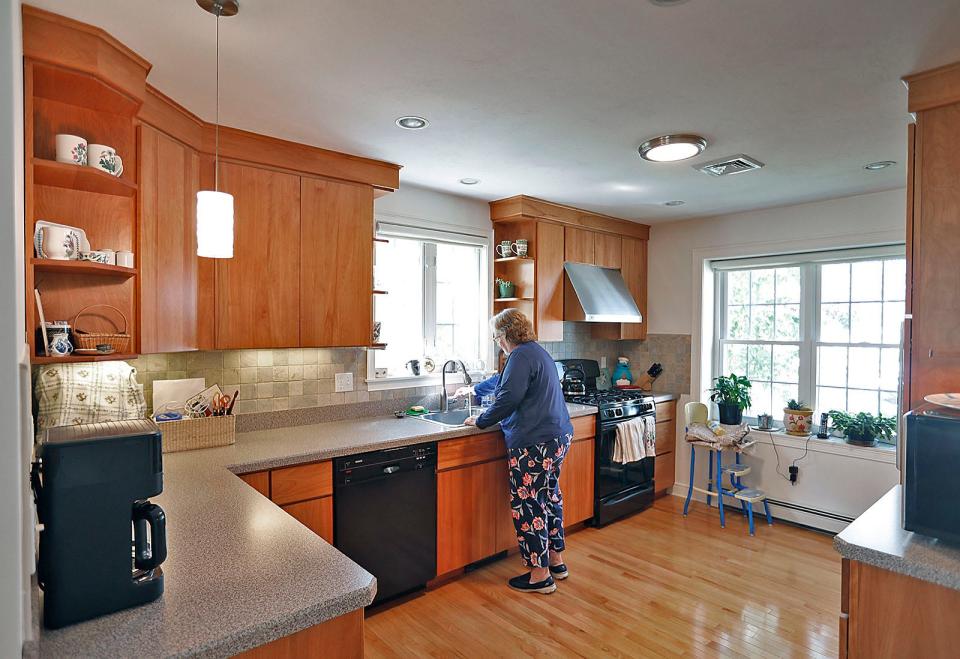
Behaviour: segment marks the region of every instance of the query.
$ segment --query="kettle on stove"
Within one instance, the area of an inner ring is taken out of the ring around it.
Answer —
[[[562,390],[565,395],[584,395],[586,392],[585,377],[584,371],[580,368],[576,367],[571,367],[565,370],[561,383],[562,385]]]

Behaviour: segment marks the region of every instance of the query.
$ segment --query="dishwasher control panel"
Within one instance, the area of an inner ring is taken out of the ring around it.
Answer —
[[[342,485],[386,477],[405,472],[417,471],[435,467],[437,463],[437,449],[436,442],[428,443],[370,452],[334,459],[335,484]]]

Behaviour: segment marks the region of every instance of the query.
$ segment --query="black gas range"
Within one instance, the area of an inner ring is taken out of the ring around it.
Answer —
[[[597,390],[597,379],[601,373],[596,360],[566,359],[556,361],[567,402],[598,407],[595,445],[595,494],[593,523],[598,526],[649,507],[654,501],[654,456],[628,463],[614,463],[613,458],[617,428],[619,424],[644,416],[655,416],[655,405],[652,397],[635,390]]]

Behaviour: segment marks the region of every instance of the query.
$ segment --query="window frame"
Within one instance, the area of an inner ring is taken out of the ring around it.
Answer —
[[[479,315],[480,357],[487,366],[492,363],[492,346],[482,339],[487,331],[487,318],[491,311],[492,269],[492,231],[488,236],[469,232],[469,228],[435,222],[419,221],[414,218],[398,217],[376,221],[376,236],[388,239],[395,238],[421,241],[423,249],[422,259],[423,275],[422,279],[423,291],[423,333],[425,345],[436,345],[436,311],[437,243],[479,247],[482,251],[479,260],[481,289],[480,294],[481,305],[488,313]],[[419,377],[410,374],[396,375],[379,378],[374,377],[377,350],[367,350],[367,372],[365,380],[369,391],[422,387],[440,384],[442,379],[438,364],[435,373],[422,372]],[[449,374],[453,380],[460,376]]]
[[[905,259],[905,244],[899,243],[884,246],[735,259],[716,259],[709,263],[714,276],[714,291],[713,336],[711,362],[712,377],[722,375],[725,345],[799,345],[798,394],[801,400],[809,401],[816,408],[818,352],[820,346],[887,348],[902,350],[902,340],[897,344],[885,344],[881,333],[881,343],[850,343],[821,342],[820,337],[821,297],[821,269],[824,265],[862,261]],[[734,271],[751,270],[778,267],[801,267],[800,322],[800,340],[726,339],[727,310],[727,273]],[[902,394],[902,364],[897,396]],[[777,418],[777,409],[766,412]],[[819,419],[813,419],[813,426],[819,426]],[[852,387],[846,386],[844,391],[849,391]],[[753,421],[757,417],[744,417]]]

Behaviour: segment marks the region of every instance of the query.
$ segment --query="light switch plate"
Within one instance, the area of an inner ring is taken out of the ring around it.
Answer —
[[[607,366],[607,357],[605,356],[601,356],[600,363],[600,367],[602,368],[606,368]]]
[[[353,391],[354,387],[353,380],[353,374],[348,372],[349,373],[335,373],[335,392],[342,392]]]

